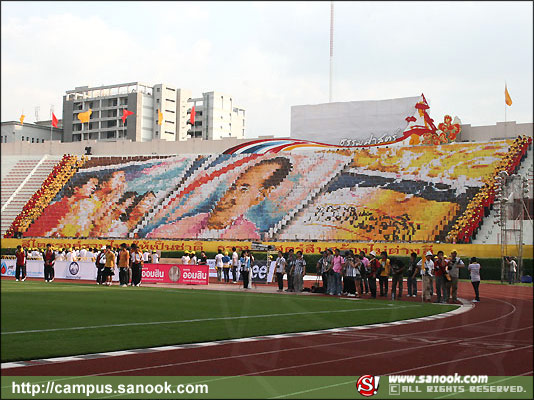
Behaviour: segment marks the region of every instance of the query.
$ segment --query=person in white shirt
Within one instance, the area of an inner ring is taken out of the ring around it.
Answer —
[[[513,258],[508,256],[506,259],[509,268],[508,271],[509,284],[511,284],[515,283],[515,278],[517,270],[517,264]]]
[[[152,254],[152,258],[151,262],[156,264],[159,263],[159,256],[157,252],[155,251],[153,251]]]
[[[278,284],[278,292],[282,292],[283,290],[283,277],[285,269],[286,263],[286,261],[283,255],[282,251],[278,251],[278,257],[275,262],[275,271]]]
[[[195,254],[196,254],[195,251],[192,251],[191,253],[191,257],[189,261],[189,264],[193,265],[197,265],[197,258]]]
[[[452,300],[453,303],[457,302],[457,294],[459,275],[459,268],[464,268],[464,264],[462,260],[457,256],[457,251],[452,249],[449,261],[447,267],[449,275],[451,279],[449,282],[446,282],[446,287],[448,294],[448,298]]]
[[[78,253],[79,258],[86,258],[87,256],[87,249],[86,251],[85,247],[82,247],[80,251],[79,249],[79,255]]]
[[[470,263],[468,267],[468,270],[470,274],[472,284],[475,294],[475,298],[472,302],[478,302],[480,301],[479,294],[479,286],[481,278],[480,275],[480,270],[481,266],[480,265],[477,261],[477,257],[472,257],[470,261]]]
[[[184,255],[182,257],[182,264],[186,264],[185,265],[189,264],[190,260],[189,253],[189,251],[185,251]]]
[[[60,250],[62,251],[58,251],[57,257],[56,260],[59,261],[66,261],[66,254],[65,249]]]
[[[150,252],[147,250],[146,249],[143,253],[143,259],[144,263],[149,263],[150,261]]]
[[[238,280],[238,274],[237,276],[239,269],[239,256],[236,250],[236,247],[233,247],[232,250],[233,251],[231,259],[232,282],[233,283],[235,284]]]
[[[433,255],[431,251],[426,252],[426,260],[423,262],[422,258],[417,265],[419,268],[421,273],[423,285],[422,291],[423,301],[431,302],[431,289],[433,282],[434,267],[434,263],[432,260]]]
[[[221,275],[223,266],[222,258],[223,258],[222,250],[220,249],[218,249],[218,253],[215,257],[215,266],[217,274],[217,279],[220,283],[221,279]]]
[[[66,255],[66,261],[68,262],[72,262],[77,261],[77,258],[74,251],[71,249],[69,249]]]

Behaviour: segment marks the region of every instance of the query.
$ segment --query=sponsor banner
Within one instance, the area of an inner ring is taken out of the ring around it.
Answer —
[[[169,398],[256,399],[279,398],[306,399],[473,399],[532,399],[532,376],[491,376],[487,384],[435,385],[429,384],[413,385],[391,384],[386,376],[381,378],[367,375],[363,378],[356,376],[219,376],[215,378],[211,376],[101,376],[70,377],[66,381],[64,377],[46,376],[1,376],[1,397],[12,399],[77,399],[97,399],[109,397],[154,399]],[[398,388],[407,387],[419,389],[397,391],[391,387]],[[452,390],[460,387],[464,389]]]
[[[428,251],[435,253],[440,250],[449,255],[451,250],[456,249],[460,257],[500,258],[501,252],[501,246],[497,244],[460,244],[438,243],[378,243],[356,242],[334,242],[318,241],[314,242],[304,241],[285,241],[283,242],[263,242],[264,245],[273,245],[275,249],[286,252],[290,249],[301,250],[305,254],[316,254],[329,248],[338,248],[343,251],[353,249],[356,253],[362,250],[367,254],[373,250],[377,252],[386,251],[392,256],[409,256],[412,251],[420,256]],[[116,247],[125,242],[129,244],[135,243],[143,249],[159,251],[195,251],[198,255],[199,251],[216,252],[220,249],[231,252],[232,247],[236,247],[239,254],[243,250],[250,250],[252,246],[252,241],[216,241],[150,240],[138,239],[134,240],[122,239],[111,240],[107,239],[66,239],[44,238],[30,238],[18,239],[8,238],[1,241],[1,248],[15,248],[19,244],[28,248],[45,248],[47,243],[51,243],[54,247],[95,247],[99,248],[103,245]],[[523,258],[532,259],[534,245],[523,245]]]
[[[251,279],[252,277],[252,282],[257,283],[270,283],[272,282],[274,267],[274,261],[269,262],[265,260],[255,260],[251,269],[252,270]]]
[[[147,283],[169,283],[195,285],[207,285],[209,282],[209,266],[205,265],[164,264],[147,264],[144,264],[142,272],[142,282]]]
[[[54,268],[54,277],[60,279],[87,280],[96,280],[97,270],[93,262],[81,261],[74,262],[62,261],[56,261]],[[42,260],[27,260],[26,273],[28,278],[44,278],[44,264]],[[2,258],[1,263],[1,276],[15,277],[15,259],[6,259]],[[112,280],[118,281],[118,273],[116,270]]]

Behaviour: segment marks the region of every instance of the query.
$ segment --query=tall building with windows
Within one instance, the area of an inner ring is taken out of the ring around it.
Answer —
[[[190,99],[191,105],[195,107],[195,124],[188,129],[188,137],[199,138],[207,140],[216,140],[229,137],[241,139],[245,137],[245,110],[236,106],[232,96],[218,92],[213,91],[203,93],[202,97]],[[192,106],[188,112],[191,112]]]
[[[134,141],[149,141],[153,139],[162,139],[171,141],[180,140],[180,131],[186,129],[188,100],[191,96],[191,92],[162,84],[151,86],[138,82],[94,87],[83,86],[67,91],[63,101],[63,118],[64,138],[65,142],[88,140],[108,140],[113,141],[127,139]],[[83,123],[79,120],[78,115],[91,110],[90,118],[88,123]],[[134,113],[122,121],[123,109]],[[158,124],[160,112],[162,117],[162,124]]]
[[[82,86],[66,92],[63,101],[63,141],[68,142],[87,140],[102,140],[107,141],[128,140],[144,142],[159,139],[170,141],[182,141],[192,137],[198,137],[209,140],[231,137],[244,138],[244,119],[245,111],[234,106],[232,97],[216,92],[207,92],[200,98],[193,99],[190,90],[176,88],[163,84],[149,85],[138,82],[127,83],[95,87]],[[85,123],[81,122],[77,115],[91,110],[90,119]],[[195,106],[195,126],[191,128],[191,109]],[[124,109],[133,112],[123,123],[122,117]]]

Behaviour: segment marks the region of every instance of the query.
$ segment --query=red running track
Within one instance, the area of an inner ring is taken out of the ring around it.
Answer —
[[[153,352],[148,353],[3,369],[2,375],[35,376],[82,376],[86,375],[103,376],[121,375],[162,376],[236,376],[240,375],[323,376],[344,376],[406,374],[447,374],[505,376],[533,375],[533,291],[531,287],[505,286],[487,284],[481,286],[481,301],[470,311],[446,318],[358,331],[333,333],[246,342],[218,344],[206,347]],[[474,297],[470,283],[460,282],[459,296],[470,300]]]

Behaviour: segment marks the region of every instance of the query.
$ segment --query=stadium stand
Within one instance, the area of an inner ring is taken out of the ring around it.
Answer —
[[[56,156],[46,156],[42,157],[29,157],[22,159],[12,160],[12,164],[11,168],[8,161],[6,164],[6,172],[2,171],[3,175],[1,183],[1,230],[2,236],[6,233],[15,219],[21,212],[24,206],[33,195],[39,188],[44,180],[49,174],[61,158]],[[7,161],[11,157],[6,157]],[[3,162],[3,168],[4,170],[4,159]]]
[[[420,146],[397,146],[290,152],[162,156],[92,157],[86,161],[66,155],[47,180],[14,221],[8,235],[20,232],[26,237],[62,237],[145,238],[295,240],[407,241],[414,242],[443,241],[469,243],[475,239],[483,219],[489,215],[494,196],[495,175],[503,169],[511,173],[519,169],[533,140],[529,136],[516,139]]]

